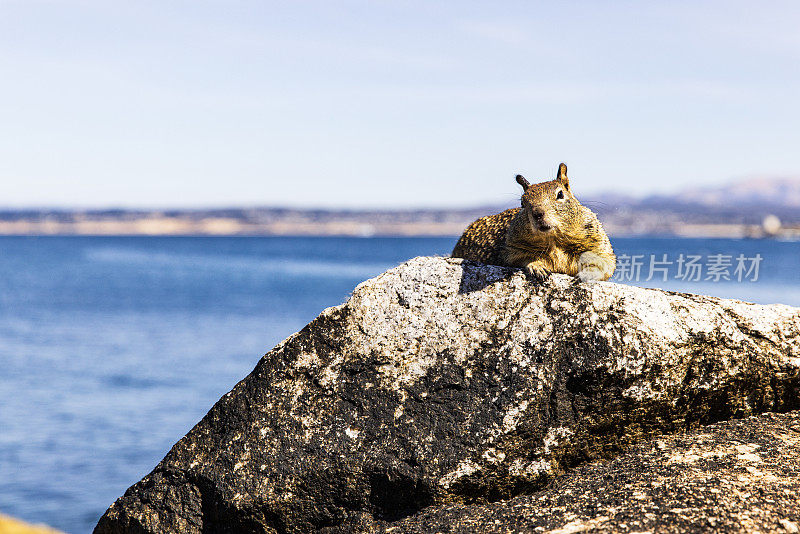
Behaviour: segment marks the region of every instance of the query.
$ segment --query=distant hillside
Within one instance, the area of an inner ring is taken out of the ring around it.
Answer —
[[[784,225],[800,225],[800,178],[774,178],[758,177],[738,181],[722,186],[688,188],[673,195],[660,195],[638,198],[611,193],[597,196],[597,202],[587,202],[613,232],[628,234],[684,234],[683,230],[698,225],[715,225],[760,226],[766,216],[776,215]]]
[[[732,206],[773,205],[779,207],[787,207],[800,208],[800,177],[771,178],[767,177],[755,177],[734,182],[724,186],[693,188],[684,191],[674,196],[675,200],[690,203],[697,203],[712,206]]]
[[[354,235],[359,236],[382,235],[459,235],[469,223],[479,217],[516,206],[514,202],[507,205],[500,205],[454,209],[358,210],[300,209],[280,207],[233,208],[181,210],[96,210],[36,209],[0,211],[0,235]],[[612,193],[580,198],[582,202],[596,212],[611,235],[664,235],[720,237],[763,237],[762,223],[768,215],[778,216],[782,224],[780,235],[791,238],[800,236],[800,178],[752,178],[724,186],[687,189],[676,194],[638,198]]]

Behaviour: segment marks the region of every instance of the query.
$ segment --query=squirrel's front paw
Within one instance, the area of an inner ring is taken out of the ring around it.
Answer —
[[[594,266],[590,266],[585,268],[577,273],[577,277],[583,282],[590,281],[602,280],[604,276],[602,272],[598,267]]]
[[[535,281],[541,282],[546,279],[550,275],[549,271],[540,265],[531,263],[526,265],[524,269],[529,278]]]
[[[605,280],[610,277],[611,272],[613,272],[614,265],[609,259],[592,252],[584,252],[579,258],[578,265],[578,269],[577,277],[582,281],[586,281]]]

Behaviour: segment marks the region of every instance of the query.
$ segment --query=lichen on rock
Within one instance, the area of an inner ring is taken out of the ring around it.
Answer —
[[[611,458],[653,436],[759,413],[800,408],[800,310],[786,306],[770,306],[600,282],[580,283],[566,275],[553,275],[543,284],[533,284],[518,270],[446,258],[417,258],[359,285],[345,304],[325,310],[317,319],[266,354],[250,375],[226,394],[150,473],[108,509],[95,532],[303,532],[316,530],[367,531],[409,521],[423,510],[444,506],[483,506],[539,491],[556,477],[583,463]]]

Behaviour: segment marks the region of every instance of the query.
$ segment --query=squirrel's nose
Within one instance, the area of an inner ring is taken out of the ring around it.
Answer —
[[[532,213],[533,218],[537,220],[537,221],[541,221],[544,217],[544,213],[543,211],[535,210]]]

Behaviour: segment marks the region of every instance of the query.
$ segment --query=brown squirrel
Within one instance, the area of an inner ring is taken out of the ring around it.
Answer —
[[[616,259],[608,237],[596,216],[590,209],[581,205],[571,192],[565,163],[560,163],[556,179],[532,185],[520,174],[515,179],[524,189],[521,199],[521,208],[509,209],[501,213],[480,218],[468,226],[458,241],[452,253],[452,257],[505,266],[522,267],[532,278],[541,280],[551,272],[569,274],[583,280],[608,280],[614,272]]]

